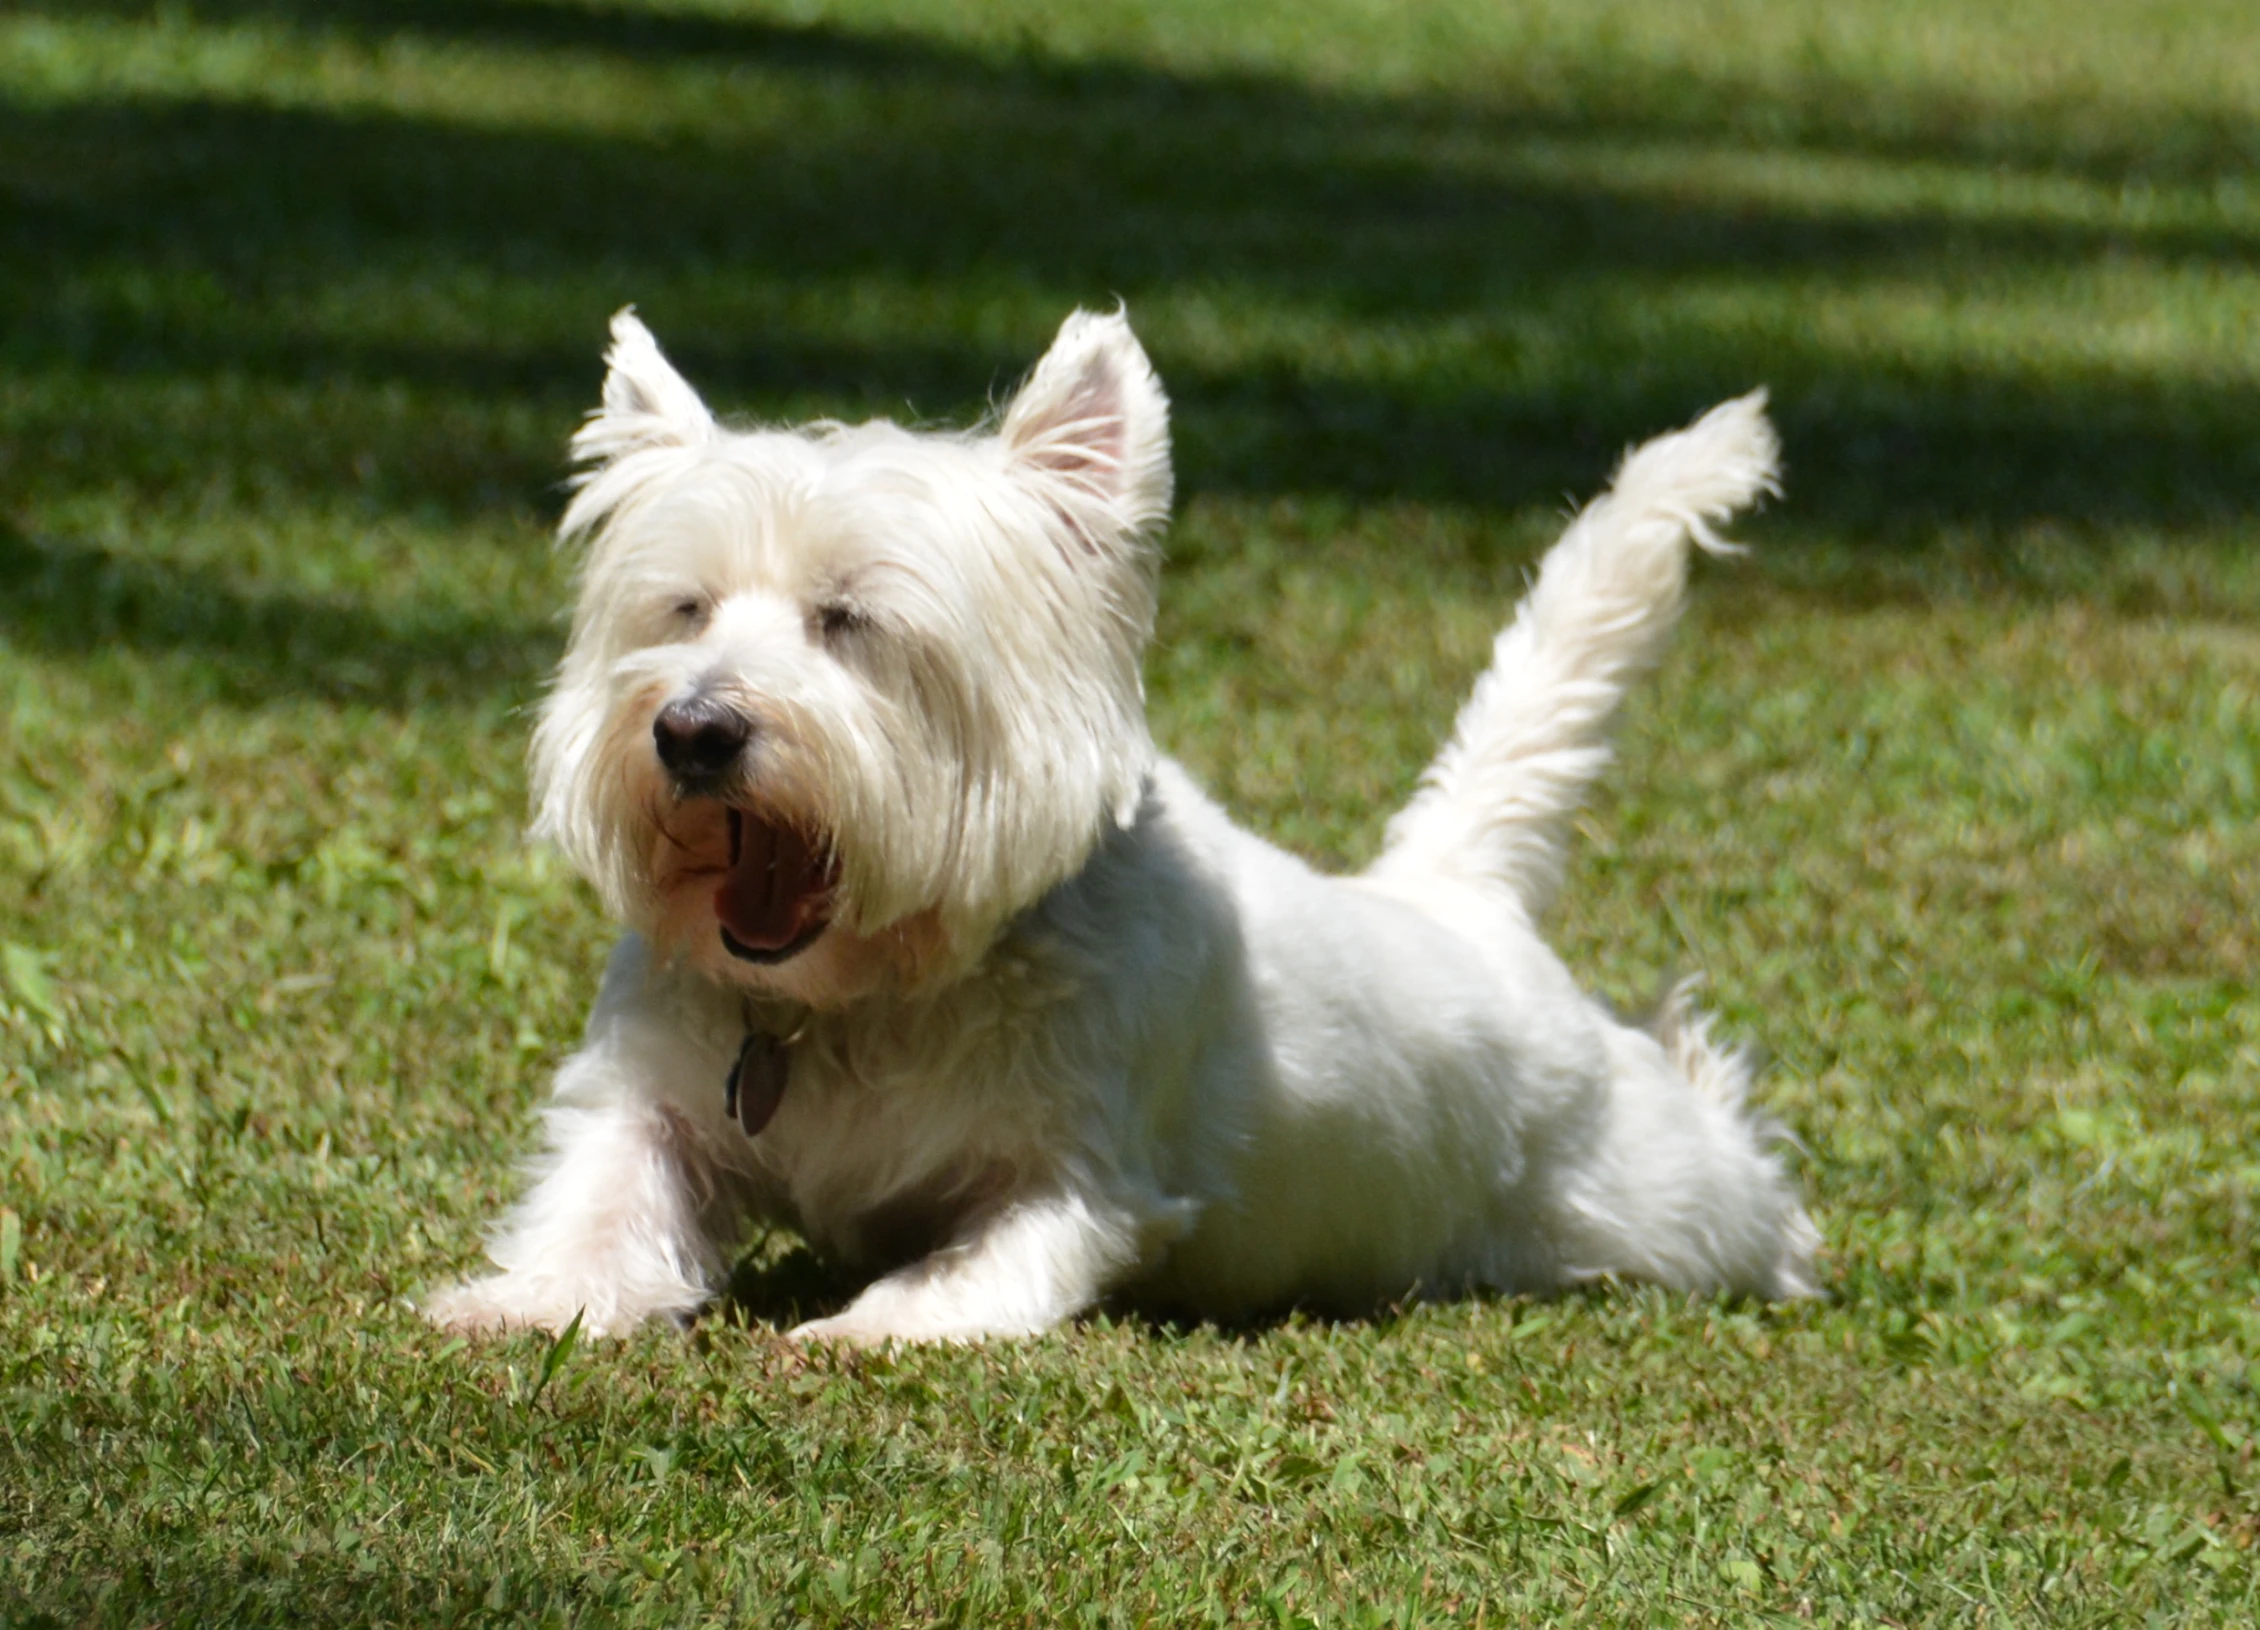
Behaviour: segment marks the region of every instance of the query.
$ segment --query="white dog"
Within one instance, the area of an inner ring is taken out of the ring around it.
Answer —
[[[1681,607],[1689,543],[1773,484],[1776,446],[1756,394],[1637,450],[1549,555],[1440,757],[1364,876],[1330,879],[1236,828],[1150,740],[1139,677],[1171,484],[1166,399],[1122,316],[1073,315],[992,433],[916,434],[886,423],[738,433],[721,428],[631,313],[615,318],[602,404],[573,444],[587,470],[562,532],[588,543],[574,630],[532,746],[539,833],[558,844],[626,925],[580,1049],[561,1069],[536,1182],[490,1246],[501,1272],[434,1297],[428,1314],[450,1328],[568,1324],[610,1333],[700,1308],[749,1222],[777,1221],[877,1276],[847,1308],[794,1334],[850,1342],[965,1340],[1042,1331],[1107,1297],[1222,1319],[1298,1304],[1343,1311],[1474,1286],[1543,1290],[1610,1274],[1774,1298],[1811,1294],[1815,1234],[1744,1097],[1748,1071],[1678,996],[1640,1028],[1581,994],[1535,927],[1559,879],[1567,822],[1608,756],[1604,730],[1631,677],[1654,660]]]

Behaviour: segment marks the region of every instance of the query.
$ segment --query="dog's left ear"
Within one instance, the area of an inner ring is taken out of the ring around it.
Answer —
[[[715,431],[715,422],[699,395],[666,358],[632,306],[621,309],[612,319],[602,402],[572,442],[576,459],[589,464],[605,464],[634,452],[656,447],[689,447],[705,442]]]
[[[1015,474],[1062,517],[1087,547],[1095,551],[1146,536],[1168,516],[1172,482],[1166,397],[1122,310],[1109,315],[1076,311],[1005,411],[1000,437]]]

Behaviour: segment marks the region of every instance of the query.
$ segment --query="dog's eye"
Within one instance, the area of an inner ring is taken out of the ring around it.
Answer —
[[[687,597],[676,602],[671,609],[671,614],[676,620],[693,628],[703,627],[710,614],[708,604],[701,598]]]
[[[869,620],[865,614],[849,603],[833,601],[815,607],[814,618],[819,633],[826,641],[864,630],[869,626]]]

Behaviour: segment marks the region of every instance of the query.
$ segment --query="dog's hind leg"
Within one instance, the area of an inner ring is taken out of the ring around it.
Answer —
[[[1616,1274],[1690,1291],[1725,1291],[1777,1300],[1816,1295],[1814,1256],[1820,1241],[1772,1144],[1784,1140],[1780,1130],[1746,1105],[1749,1070],[1743,1055],[1716,1042],[1682,986],[1671,993],[1647,1027],[1612,1026],[1606,1036],[1610,1079],[1591,1119],[1565,1136],[1544,1202],[1565,1268],[1574,1279]]]
[[[1384,852],[1369,873],[1379,883],[1421,877],[1504,882],[1532,921],[1545,912],[1560,882],[1567,824],[1609,759],[1607,728],[1631,681],[1657,660],[1682,606],[1690,542],[1716,552],[1730,548],[1711,528],[1775,486],[1778,447],[1758,392],[1720,405],[1687,429],[1649,441],[1627,456],[1607,493],[1580,512],[1543,561],[1537,580],[1495,643],[1493,660],[1458,717],[1453,737],[1427,772],[1421,789],[1391,824]]]

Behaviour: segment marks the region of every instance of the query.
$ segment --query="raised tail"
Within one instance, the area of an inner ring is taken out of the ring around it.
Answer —
[[[1685,430],[1654,439],[1627,454],[1608,492],[1583,509],[1544,559],[1536,582],[1496,641],[1492,662],[1458,716],[1452,739],[1426,773],[1420,790],[1392,822],[1372,875],[1380,879],[1418,874],[1504,881],[1534,919],[1552,902],[1564,868],[1567,825],[1609,759],[1608,726],[1631,681],[1657,661],[1682,607],[1690,542],[1712,552],[1733,551],[1711,528],[1777,486],[1778,449],[1761,390],[1716,407]]]

